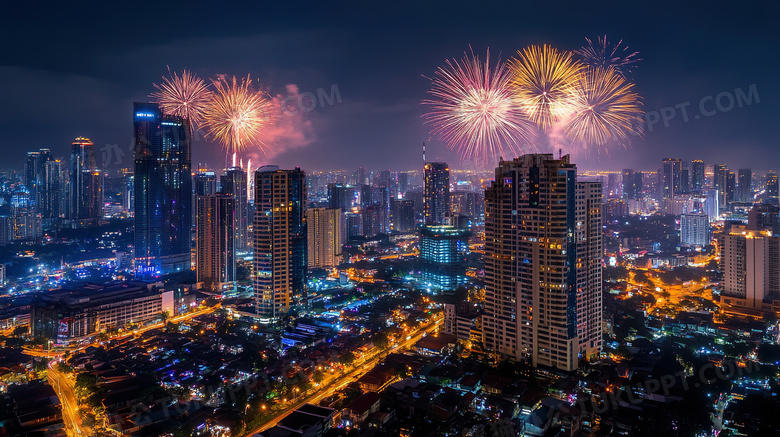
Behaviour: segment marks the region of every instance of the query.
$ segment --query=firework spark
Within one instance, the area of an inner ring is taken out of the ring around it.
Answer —
[[[515,100],[509,83],[510,79],[509,73],[504,64],[499,61],[493,68],[490,63],[489,49],[483,63],[472,51],[470,55],[465,53],[462,60],[446,60],[446,64],[435,72],[436,76],[432,79],[431,98],[422,102],[431,109],[424,115],[427,123],[432,124],[432,133],[440,136],[451,148],[457,149],[463,160],[472,160],[479,165],[491,164],[501,156],[516,156],[524,145],[528,143],[529,124]]]
[[[238,81],[234,75],[231,82],[224,78],[212,81],[215,89],[214,95],[206,109],[203,118],[203,124],[207,131],[208,135],[211,135],[231,153],[236,153],[243,150],[251,143],[256,142],[261,147],[265,145],[259,140],[258,136],[262,129],[272,121],[271,112],[272,103],[259,92],[253,92],[250,88],[252,81],[249,76]]]
[[[586,68],[580,75],[575,88],[577,93],[574,103],[575,111],[565,124],[564,131],[566,135],[586,148],[593,147],[600,152],[609,142],[626,146],[631,136],[639,136],[643,135],[642,122],[643,111],[641,98],[634,90],[633,84],[629,82],[614,68],[595,67],[597,68]]]
[[[631,72],[633,67],[642,59],[638,57],[638,52],[631,52],[627,46],[621,46],[622,40],[613,45],[609,43],[606,36],[596,38],[596,44],[591,39],[586,38],[587,44],[575,52],[584,63],[591,67],[613,67],[618,74],[623,75]]]
[[[582,64],[574,60],[571,53],[559,50],[547,45],[542,46],[531,46],[518,53],[518,58],[510,60],[509,66],[512,76],[512,84],[519,103],[528,117],[543,129],[547,129],[557,122],[566,118],[572,113],[573,109],[571,102],[576,93],[575,87],[582,68]]]
[[[148,96],[158,103],[164,113],[184,118],[190,120],[190,127],[193,129],[200,125],[206,107],[210,102],[212,94],[205,82],[197,76],[186,70],[182,72],[181,76],[169,70],[169,77],[163,77],[163,83],[153,85],[157,90]]]

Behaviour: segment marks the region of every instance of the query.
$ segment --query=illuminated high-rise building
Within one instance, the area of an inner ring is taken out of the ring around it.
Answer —
[[[720,269],[723,273],[721,300],[725,304],[753,309],[762,309],[765,297],[780,295],[780,238],[772,236],[772,230],[752,230],[743,225],[732,225],[717,236],[720,253]]]
[[[134,158],[135,162],[134,179],[135,269],[137,277],[157,276],[180,271],[191,270],[192,189],[190,129],[188,120],[163,114],[158,105],[153,103],[134,103],[133,119],[134,131]]]
[[[601,350],[602,284],[601,260],[603,248],[601,204],[601,183],[596,181],[578,181],[576,166],[569,161],[569,154],[555,160],[552,154],[527,154],[513,160],[500,162],[491,185],[486,191],[485,230],[485,313],[483,317],[484,344],[488,350],[514,360],[530,359],[534,366],[544,365],[566,370],[577,369],[579,358],[595,356]]]
[[[765,194],[766,202],[772,204],[778,204],[780,197],[780,188],[778,182],[778,175],[774,170],[770,170],[767,174],[765,188]]]
[[[433,290],[453,290],[466,283],[466,255],[468,251],[468,241],[469,231],[451,226],[438,225],[420,227],[420,264],[423,286]]]
[[[308,268],[328,268],[337,266],[340,262],[344,240],[344,216],[340,209],[320,208],[311,208],[306,211],[307,240],[308,244],[307,250],[308,262]]]
[[[680,218],[680,241],[682,245],[688,245],[696,247],[704,247],[710,243],[710,229],[708,217],[706,213],[683,213]]]
[[[392,224],[393,230],[401,233],[412,231],[415,227],[415,222],[414,201],[410,200],[394,200],[392,203]]]
[[[209,195],[217,193],[217,184],[216,173],[213,171],[199,168],[194,177],[194,191],[196,196],[200,196]]]
[[[736,199],[738,202],[753,203],[752,177],[752,169],[738,169],[738,175],[737,194]]]
[[[255,296],[256,312],[266,322],[276,322],[295,305],[305,305],[305,291],[307,268],[307,242],[308,234],[305,210],[307,192],[304,172],[300,169],[288,170],[281,170],[276,166],[263,166],[255,172],[255,209],[253,233],[254,267],[253,283]]]
[[[675,158],[667,158],[663,160],[662,173],[662,194],[664,199],[671,199],[676,195],[682,193],[682,176],[681,172],[682,168],[682,160]]]
[[[632,169],[622,169],[622,198],[628,200],[632,200],[641,196],[637,193],[636,180],[636,172]]]
[[[423,200],[424,218],[425,224],[431,225],[440,224],[444,224],[449,216],[450,207],[449,206],[450,197],[449,192],[449,169],[447,164],[442,162],[426,162],[424,168],[424,195]]]
[[[69,218],[74,225],[95,225],[99,223],[103,215],[103,190],[104,176],[102,171],[97,168],[93,142],[87,138],[79,137],[72,142],[70,161],[70,195]]]
[[[221,176],[221,193],[232,195],[236,199],[235,222],[236,250],[241,251],[246,250],[249,245],[249,209],[248,196],[247,173],[241,167],[233,167],[226,170],[226,173]]]
[[[702,190],[705,186],[705,168],[703,160],[693,160],[691,163],[691,191],[698,191]]]
[[[60,159],[46,161],[45,165],[43,181],[39,194],[38,206],[43,220],[48,227],[54,224],[63,216],[65,210],[66,188],[63,164]]]
[[[197,200],[196,253],[196,262],[197,282],[203,282],[207,290],[219,292],[235,289],[236,273],[235,222],[236,200],[231,194],[210,194],[198,196]]]
[[[725,164],[715,164],[713,167],[713,186],[718,192],[718,200],[720,211],[723,211],[727,209],[726,200],[726,191],[728,168]]]

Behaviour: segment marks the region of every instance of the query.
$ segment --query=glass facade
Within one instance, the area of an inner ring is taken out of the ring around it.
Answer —
[[[134,103],[134,118],[135,170],[134,175],[135,245],[136,277],[151,277],[191,269],[192,188],[189,122],[180,118],[163,115],[158,105],[151,103]]]

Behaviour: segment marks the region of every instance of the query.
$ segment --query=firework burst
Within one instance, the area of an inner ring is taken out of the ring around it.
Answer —
[[[435,73],[429,93],[431,97],[422,102],[430,108],[424,116],[432,128],[431,134],[439,135],[451,148],[457,149],[463,160],[472,160],[480,166],[496,161],[500,156],[516,156],[524,145],[528,143],[529,124],[515,100],[510,85],[509,73],[504,64],[499,61],[492,67],[490,63],[490,54],[488,49],[484,62],[472,52],[466,55],[460,60],[447,60],[444,66],[439,68]]]
[[[255,142],[261,147],[265,146],[259,139],[260,131],[272,122],[271,101],[259,92],[253,92],[250,88],[252,81],[249,76],[238,81],[235,76],[230,80],[223,78],[212,81],[215,89],[213,96],[205,110],[203,118],[203,124],[208,134],[218,141],[231,153],[236,153],[243,150],[251,143]]]
[[[559,50],[547,45],[542,46],[531,46],[518,53],[518,58],[511,60],[509,64],[515,95],[526,114],[533,121],[542,129],[547,129],[555,123],[569,116],[573,110],[571,102],[576,93],[575,89],[579,75],[582,69],[582,64],[574,60],[571,53]]]
[[[186,70],[182,72],[181,76],[169,70],[169,77],[163,77],[163,83],[153,85],[157,90],[148,96],[158,103],[164,113],[188,119],[192,129],[200,126],[205,110],[211,99],[212,93],[205,82],[197,76]]]
[[[587,68],[580,74],[575,88],[577,93],[573,101],[574,112],[564,125],[564,132],[573,142],[601,151],[609,143],[616,143],[627,147],[631,136],[639,136],[643,135],[642,122],[643,111],[641,98],[634,90],[633,84],[629,82],[612,67]]]
[[[597,37],[595,44],[591,39],[586,38],[587,44],[575,52],[582,62],[591,67],[613,67],[618,74],[623,75],[631,72],[633,67],[642,59],[638,57],[638,52],[631,52],[627,46],[622,46],[622,40],[613,45],[609,43],[606,36]]]

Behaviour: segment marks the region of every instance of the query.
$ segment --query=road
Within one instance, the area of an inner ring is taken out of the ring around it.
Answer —
[[[430,332],[434,331],[440,326],[443,321],[443,315],[428,324],[419,328],[408,340],[404,340],[397,345],[390,349],[375,353],[369,358],[359,360],[354,364],[354,368],[348,372],[334,377],[330,380],[325,380],[320,383],[321,388],[299,401],[291,405],[286,409],[282,411],[273,419],[260,427],[245,434],[247,436],[253,436],[274,426],[291,412],[307,403],[316,404],[323,399],[332,395],[343,388],[350,383],[357,380],[372,369],[389,353],[400,351],[408,348],[412,346]]]
[[[48,376],[50,385],[54,388],[61,403],[61,408],[64,422],[68,436],[74,436],[91,435],[89,428],[83,427],[78,416],[78,404],[74,389],[74,382],[66,375],[54,368],[56,363],[53,361],[49,363]]]

